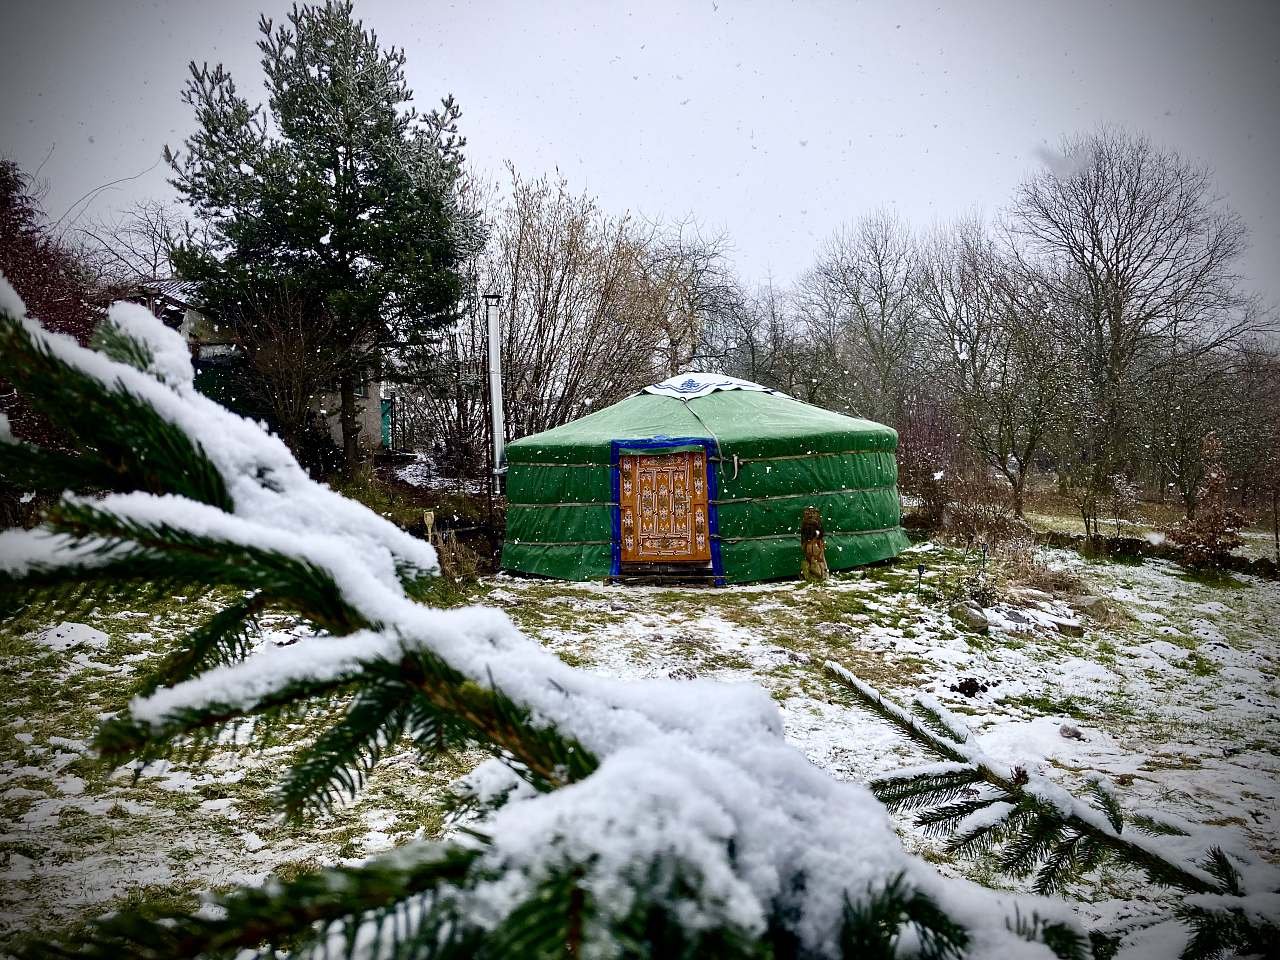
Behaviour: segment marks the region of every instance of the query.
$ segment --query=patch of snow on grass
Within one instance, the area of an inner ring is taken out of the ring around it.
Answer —
[[[64,622],[54,627],[51,627],[36,634],[34,639],[41,645],[56,651],[64,651],[80,646],[86,646],[96,649],[105,648],[110,640],[107,634],[97,629],[82,623]]]

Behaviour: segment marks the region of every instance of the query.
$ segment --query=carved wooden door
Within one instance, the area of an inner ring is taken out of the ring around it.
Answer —
[[[621,561],[637,563],[705,562],[711,560],[705,454],[701,451],[656,455],[620,456],[619,477]]]

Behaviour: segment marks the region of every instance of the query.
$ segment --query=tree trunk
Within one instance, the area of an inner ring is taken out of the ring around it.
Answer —
[[[1272,487],[1273,538],[1275,551],[1275,559],[1280,563],[1280,487]]]
[[[348,475],[354,474],[359,462],[358,436],[360,431],[358,417],[355,375],[353,371],[343,372],[340,378],[340,423],[342,438],[344,469]]]
[[[801,542],[803,554],[801,565],[801,575],[806,580],[825,580],[829,575],[829,570],[825,556],[825,545],[822,528],[822,521],[819,511],[813,507],[806,507],[802,515],[801,528]]]

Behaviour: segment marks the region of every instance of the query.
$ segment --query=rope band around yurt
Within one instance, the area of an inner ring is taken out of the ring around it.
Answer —
[[[752,497],[720,498],[709,500],[709,504],[718,505],[763,502],[790,499],[801,499],[809,497],[820,497],[892,490],[896,489],[896,484],[884,484],[871,487],[860,487],[834,490],[768,495]],[[611,501],[590,501],[588,502],[552,502],[508,503],[508,509],[524,509],[558,507],[610,507],[616,505]]]
[[[870,449],[855,449],[851,450],[796,454],[761,456],[748,456],[736,455],[739,463],[749,463],[858,455],[885,453],[892,454],[894,450]],[[611,463],[584,462],[528,461],[513,461],[522,466],[548,467],[589,468],[611,469]],[[711,456],[707,460],[717,463],[731,462],[733,457]]]
[[[612,546],[612,540],[555,541],[511,540],[512,544],[518,546],[545,547],[594,546]],[[734,543],[748,541],[794,539],[798,538],[798,532],[789,533],[733,537],[727,537],[717,534],[711,534],[712,539],[725,543]],[[826,538],[866,536],[893,532],[901,528],[897,526],[867,530],[849,531],[823,531]]]

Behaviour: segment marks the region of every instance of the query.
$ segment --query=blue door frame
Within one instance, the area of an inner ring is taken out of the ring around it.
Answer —
[[[716,444],[713,439],[701,437],[657,437],[628,440],[612,440],[610,452],[612,507],[611,576],[616,577],[621,573],[620,520],[620,475],[619,466],[621,451],[658,454],[679,447],[700,446],[704,451],[708,500],[708,533],[715,586],[724,586],[725,582],[718,529],[718,486],[713,461]]]

